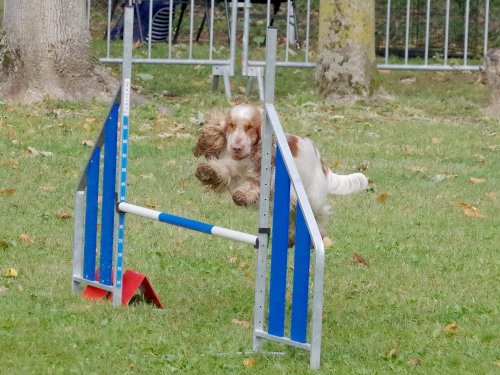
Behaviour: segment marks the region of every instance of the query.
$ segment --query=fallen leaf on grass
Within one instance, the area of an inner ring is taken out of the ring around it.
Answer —
[[[364,161],[364,162],[359,163],[356,169],[356,170],[360,172],[368,170],[369,166],[369,162],[368,161]]]
[[[174,137],[174,134],[172,133],[166,132],[162,132],[164,133],[160,133],[156,135],[162,139],[166,139]]]
[[[34,244],[35,242],[35,241],[32,237],[27,234],[24,234],[24,233],[19,236],[21,237],[19,237],[22,242],[29,244]]]
[[[13,169],[18,169],[19,165],[19,161],[17,160],[10,160],[6,161],[1,161],[0,163],[0,167],[5,167]]]
[[[18,271],[16,269],[12,268],[6,268],[3,272],[3,276],[8,277],[18,277]]]
[[[228,261],[229,261],[230,264],[235,264],[237,262],[238,258],[235,256],[231,256],[233,257],[230,257]]]
[[[89,146],[87,147],[92,147],[94,146],[94,142],[91,140],[84,140],[83,142],[82,140],[82,145]]]
[[[401,151],[409,155],[424,155],[424,151],[416,148],[412,146],[408,145],[401,145],[400,147]]]
[[[250,358],[245,358],[243,361],[243,365],[248,368],[248,367],[252,367],[256,366],[256,359],[254,358],[248,357]]]
[[[456,178],[457,176],[458,175],[444,174],[436,174],[438,175],[431,176],[430,179],[434,182],[441,182],[447,179]]]
[[[472,177],[471,176],[470,181],[473,184],[481,184],[486,182],[486,179],[482,178],[478,178]]]
[[[477,160],[478,164],[483,165],[485,163],[486,159],[482,154],[475,154],[474,157],[475,157],[479,160]]]
[[[497,361],[493,364],[495,364],[495,366],[500,367],[500,361]]]
[[[407,361],[407,362],[409,365],[416,366],[421,364],[421,360],[416,358],[413,358]]]
[[[383,193],[379,195],[378,195],[376,199],[378,202],[382,203],[386,203],[388,198],[388,194],[387,193]]]
[[[446,325],[443,329],[445,332],[449,332],[456,331],[458,328],[458,324],[454,323],[450,323]]]
[[[91,132],[89,131],[93,130],[93,125],[95,124],[96,120],[96,118],[88,118],[86,119],[85,120],[85,124],[83,126],[84,130],[88,132]]]
[[[393,358],[398,357],[396,356],[400,353],[399,349],[395,348],[394,348],[390,350],[387,355],[389,358]]]
[[[33,147],[28,147],[29,154],[36,157],[41,155],[47,157],[53,157],[54,155],[54,153],[53,152],[45,151],[40,151]]]
[[[458,207],[462,209],[464,214],[469,217],[482,218],[484,217],[478,208],[474,206],[464,202],[460,202],[462,203],[459,203]]]
[[[497,196],[497,192],[495,191],[490,191],[492,192],[488,192],[487,191],[486,196],[493,200],[496,200]]]
[[[7,294],[7,293],[9,289],[7,287],[1,286],[0,287],[0,297]]]
[[[334,243],[333,240],[328,237],[323,237],[323,244],[325,248],[326,249],[332,246],[333,246]]]
[[[435,144],[440,144],[442,143],[444,139],[441,137],[432,137],[432,143]]]
[[[72,218],[72,213],[71,213],[67,211],[61,210],[56,213],[56,216],[61,219],[67,220]]]
[[[237,326],[239,326],[243,328],[252,328],[252,324],[250,322],[236,319],[232,319],[231,323]]]
[[[13,194],[17,191],[15,189],[11,188],[7,188],[0,192],[0,194],[6,196],[10,196],[15,195]]]
[[[367,260],[362,256],[356,253],[352,253],[351,262],[355,264],[366,266],[370,265],[369,264]]]
[[[411,85],[409,84],[414,84],[416,83],[416,79],[415,77],[411,77],[409,78],[405,78],[400,80],[401,83]]]
[[[424,173],[428,170],[427,169],[426,167],[416,166],[410,166],[412,167],[408,168],[410,171],[418,173]]]

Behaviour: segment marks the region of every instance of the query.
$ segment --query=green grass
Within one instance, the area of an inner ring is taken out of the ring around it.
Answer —
[[[382,85],[394,99],[334,108],[324,104],[315,92],[312,71],[278,70],[276,104],[286,131],[312,136],[335,171],[349,174],[364,165],[374,189],[358,195],[331,199],[334,215],[327,232],[336,244],[327,250],[325,275],[322,366],[318,374],[499,374],[499,247],[500,171],[499,122],[486,117],[481,110],[488,104],[487,91],[474,74],[392,72],[381,75]],[[245,355],[225,354],[251,350],[252,330],[231,323],[233,319],[252,322],[255,253],[251,247],[133,217],[127,220],[126,267],[148,274],[165,307],[163,311],[141,302],[116,310],[109,302],[90,302],[71,294],[72,218],[74,189],[90,149],[81,142],[95,138],[108,105],[47,101],[37,106],[0,105],[0,273],[12,267],[20,273],[17,277],[0,276],[0,374],[106,374],[116,372],[138,374],[186,373],[193,374],[309,374],[307,353],[273,344],[265,349],[285,351],[284,357],[256,356],[256,367],[244,367]],[[156,78],[150,81],[133,80],[151,99],[150,104],[132,107],[128,201],[214,224],[253,233],[257,231],[257,208],[235,208],[228,196],[220,197],[203,189],[194,176],[197,161],[191,153],[199,125],[190,120],[213,107],[228,108],[222,90],[211,94],[208,68],[136,66],[133,73],[149,73]],[[244,79],[233,79],[234,101],[257,100],[239,95]],[[352,253],[358,253],[369,262],[368,267],[352,263]],[[28,147],[55,153],[52,157],[30,155]],[[157,135],[177,128],[176,137],[163,139]],[[155,103],[169,108],[168,114],[158,112]],[[444,330],[450,322],[459,325],[455,331]],[[471,184],[470,177],[484,179],[484,183]],[[414,84],[401,83],[407,77],[417,78]],[[412,359],[420,360],[420,365],[409,364]],[[479,212],[482,217],[465,215]]]

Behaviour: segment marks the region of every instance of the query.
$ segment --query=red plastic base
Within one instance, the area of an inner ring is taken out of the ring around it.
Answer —
[[[143,274],[130,270],[126,270],[123,276],[122,299],[122,305],[128,305],[136,293],[139,292],[143,295],[145,300],[153,303],[159,308],[164,308],[147,277]],[[92,286],[87,286],[81,296],[89,300],[99,300],[105,298],[112,300],[112,293],[102,289]]]

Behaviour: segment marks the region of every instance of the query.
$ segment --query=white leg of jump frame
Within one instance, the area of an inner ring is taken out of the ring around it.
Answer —
[[[270,199],[272,167],[272,141],[273,131],[271,125],[268,121],[267,116],[264,116],[265,120],[262,144],[261,175],[261,188],[259,204],[259,245],[257,257],[254,315],[254,326],[253,349],[257,351],[262,350],[263,339],[256,333],[264,331],[264,326],[266,299],[266,279],[268,251],[268,245],[270,233]],[[274,99],[275,64],[277,31],[275,28],[268,28],[267,35],[266,57],[267,61],[266,68],[266,80],[265,103],[273,103]]]
[[[123,203],[126,199],[128,143],[129,121],[131,86],[132,62],[133,34],[134,11],[131,0],[129,0],[124,13],[124,30],[123,53],[122,76],[122,100],[120,108],[120,134],[119,157],[119,174],[117,190],[119,194],[118,200]],[[125,221],[125,213],[117,213],[118,218],[117,223],[116,237],[114,243],[114,271],[113,294],[113,303],[116,307],[121,306],[122,300],[124,243]]]
[[[82,277],[84,238],[84,222],[85,192],[78,190],[75,196],[74,228],[73,251],[73,264],[72,293],[77,295],[80,291],[80,282],[75,281],[75,277],[80,278]]]

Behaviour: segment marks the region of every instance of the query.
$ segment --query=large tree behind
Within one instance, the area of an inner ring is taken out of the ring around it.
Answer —
[[[21,101],[37,101],[46,96],[64,100],[89,100],[108,90],[111,83],[92,57],[90,43],[90,33],[87,26],[86,9],[86,0],[5,0],[5,17],[3,26],[4,30],[0,35],[0,98]]]
[[[327,100],[332,103],[341,103],[352,102],[370,96],[374,90],[374,75],[376,74],[375,55],[375,5],[374,0],[320,0],[320,10],[319,41],[317,61],[316,78],[320,91]]]

